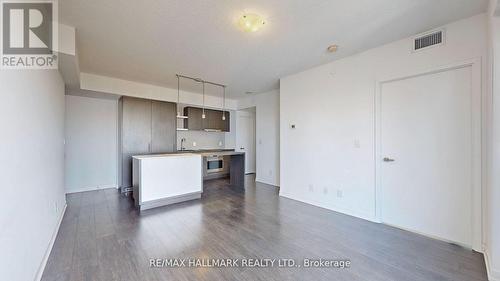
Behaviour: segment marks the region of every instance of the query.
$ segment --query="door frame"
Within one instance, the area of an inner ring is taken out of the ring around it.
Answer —
[[[421,71],[408,73],[401,75],[384,78],[376,81],[374,101],[375,125],[375,145],[374,149],[375,153],[374,157],[375,165],[375,218],[377,222],[382,223],[382,211],[381,202],[383,190],[381,182],[381,167],[382,163],[381,142],[381,109],[382,87],[384,84],[407,79],[469,67],[471,68],[471,111],[472,137],[471,141],[472,145],[472,180],[471,184],[472,204],[471,208],[472,212],[471,217],[472,249],[476,251],[483,252],[482,241],[482,234],[483,230],[482,223],[483,213],[482,188],[482,97],[481,58],[474,58],[449,65],[435,67],[431,69],[425,69]]]
[[[242,109],[236,111],[235,118],[236,126],[237,128],[235,138],[235,150],[240,151],[239,147],[241,143],[240,144],[241,139],[239,121],[240,123],[240,118],[248,118],[252,119],[253,132],[253,136],[252,140],[253,144],[253,152],[251,157],[253,157],[254,166],[254,170],[249,172],[245,171],[245,174],[256,174],[257,166],[257,144],[256,140],[257,136],[256,125],[256,107],[250,107]],[[249,157],[248,151],[245,151],[245,158]],[[252,108],[255,108],[255,111],[248,111]],[[248,169],[247,165],[245,165],[245,169]]]

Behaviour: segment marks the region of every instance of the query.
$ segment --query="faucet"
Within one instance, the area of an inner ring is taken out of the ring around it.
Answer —
[[[186,140],[186,138],[182,138],[181,141],[181,146],[180,150],[182,151],[185,150],[184,143]]]

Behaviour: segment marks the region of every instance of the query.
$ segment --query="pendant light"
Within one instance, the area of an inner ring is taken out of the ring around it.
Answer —
[[[224,121],[226,120],[225,113],[225,92],[226,86],[223,86],[223,98],[222,113],[222,120]]]
[[[177,79],[177,87],[178,85],[177,92],[177,117],[180,117],[181,115],[179,110],[180,106],[179,108],[180,100],[180,79],[179,75],[176,75]]]
[[[206,82],[202,81],[202,85],[203,99],[203,104],[202,115],[202,119],[205,119],[206,118],[205,111],[205,83]]]

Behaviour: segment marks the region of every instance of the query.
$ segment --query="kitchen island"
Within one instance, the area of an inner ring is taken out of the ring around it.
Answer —
[[[203,191],[203,159],[207,157],[220,156],[229,156],[231,160],[230,163],[230,186],[234,189],[244,189],[245,154],[243,152],[225,151],[208,151],[192,152],[181,151],[176,153],[149,155],[143,155],[133,156],[133,197],[136,205],[140,210],[144,210],[200,198]]]

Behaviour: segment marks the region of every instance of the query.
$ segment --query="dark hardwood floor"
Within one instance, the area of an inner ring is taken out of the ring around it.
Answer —
[[[277,188],[255,182],[251,175],[246,178],[247,191],[239,192],[229,189],[227,180],[215,180],[206,182],[202,199],[150,210],[140,213],[133,208],[133,202],[112,189],[67,195],[68,206],[53,249],[48,261],[42,280],[217,280],[404,280],[487,280],[482,254],[453,245],[384,225],[373,223],[284,198],[279,198]],[[302,264],[303,258],[346,259],[351,261],[351,268],[287,268],[279,267],[255,268],[151,268],[148,263],[150,258],[279,258],[291,258]]]

